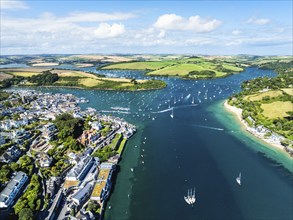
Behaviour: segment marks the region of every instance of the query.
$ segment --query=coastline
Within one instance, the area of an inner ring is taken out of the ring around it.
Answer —
[[[130,92],[134,92],[147,91],[158,90],[163,89],[167,87],[167,85],[164,87],[158,88],[140,89],[133,90],[127,89],[120,89],[102,88],[80,87],[76,86],[72,86],[54,85],[37,86],[35,85],[14,85],[10,87],[17,87],[21,88],[25,87],[30,88],[40,87],[47,88],[62,88],[75,89],[88,90],[92,90],[109,91],[113,91]],[[7,89],[9,88],[5,88],[3,89]]]
[[[234,106],[229,105],[227,100],[225,100],[224,105],[225,109],[234,114],[241,123],[242,127],[248,132],[257,138],[266,143],[270,146],[278,149],[283,151],[287,153],[287,152],[284,147],[280,144],[279,143],[273,142],[263,137],[263,135],[261,135],[256,132],[255,133],[244,119],[243,121],[242,114],[242,109],[238,108]]]

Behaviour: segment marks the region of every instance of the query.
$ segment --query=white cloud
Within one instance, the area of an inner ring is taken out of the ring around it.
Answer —
[[[13,10],[22,9],[26,9],[30,8],[22,1],[16,0],[0,0],[0,3],[1,9],[9,9]]]
[[[188,18],[185,18],[175,14],[164,14],[159,17],[155,23],[153,27],[164,30],[189,30],[197,32],[209,32],[215,30],[222,22],[218,20],[214,19],[204,19],[197,15],[196,16],[192,16]]]
[[[164,38],[166,34],[167,33],[163,30],[162,29],[158,35],[158,38]]]
[[[66,22],[97,22],[112,21],[117,20],[115,21],[122,20],[127,20],[135,17],[137,15],[130,13],[108,13],[90,12],[76,12],[69,14],[69,16],[62,18],[61,17],[61,21]]]
[[[260,25],[264,25],[269,23],[270,21],[271,20],[264,18],[260,18],[252,17],[246,21],[246,23],[251,24]]]
[[[242,44],[243,42],[243,40],[237,39],[235,40],[233,40],[226,43],[226,46],[238,46]]]
[[[238,30],[237,30],[233,30],[232,33],[234,35],[238,35],[242,32]]]
[[[199,38],[195,39],[187,39],[185,42],[186,45],[191,46],[198,46],[207,45],[211,45],[215,44],[215,40],[214,39],[206,38]]]
[[[98,28],[94,31],[96,37],[99,38],[105,38],[116,37],[124,33],[125,32],[125,28],[123,24],[119,24],[115,23],[111,25],[107,23],[101,23]]]

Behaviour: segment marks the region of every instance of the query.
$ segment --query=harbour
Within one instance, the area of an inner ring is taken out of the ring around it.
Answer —
[[[292,177],[292,160],[281,154],[277,154],[267,146],[248,136],[234,118],[223,108],[222,104],[224,99],[240,90],[240,83],[247,79],[266,75],[272,77],[276,76],[273,71],[248,68],[246,72],[223,79],[194,81],[176,79],[166,79],[169,86],[164,90],[135,92],[95,91],[58,88],[38,89],[44,91],[67,93],[72,93],[78,97],[85,97],[90,103],[82,103],[81,107],[92,107],[98,110],[110,110],[114,107],[121,106],[129,108],[128,114],[118,112],[110,113],[123,118],[137,127],[137,133],[128,141],[119,164],[120,168],[105,209],[105,219],[192,219],[213,218],[217,217],[235,219],[249,219],[255,216],[259,218],[266,218],[272,216],[277,219],[290,219],[293,211],[286,205],[292,203],[291,189]],[[187,189],[196,186],[196,203],[190,210],[183,198]],[[239,169],[245,174],[243,185],[240,189],[234,179],[239,175]],[[170,106],[173,110],[174,118],[170,117],[169,101],[175,98],[177,103],[171,101]],[[191,97],[187,100],[183,99],[190,94],[195,97],[193,105]],[[140,71],[133,71],[132,75],[142,75]],[[270,182],[263,188],[263,182]],[[275,199],[270,200],[272,193]],[[264,209],[258,210],[259,205]]]

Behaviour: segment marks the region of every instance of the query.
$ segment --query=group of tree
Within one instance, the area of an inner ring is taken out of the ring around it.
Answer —
[[[242,116],[248,123],[252,123],[251,122],[250,118],[254,119],[255,125],[262,125],[272,131],[282,135],[290,140],[293,140],[293,129],[292,131],[293,124],[292,115],[292,111],[285,112],[288,116],[284,117],[272,118],[265,117],[262,113],[263,113],[262,104],[267,104],[279,101],[284,102],[289,102],[293,103],[293,97],[281,89],[287,89],[292,87],[293,83],[293,75],[286,73],[281,73],[276,77],[272,78],[266,77],[258,78],[243,82],[242,85],[242,91],[239,93],[234,95],[229,99],[229,103],[242,109]],[[252,101],[246,97],[250,95],[257,95],[266,90],[277,91],[281,92],[281,94],[273,97],[268,95],[263,97],[259,100]],[[285,65],[282,62],[281,66]]]
[[[26,78],[22,77],[23,76],[13,76],[12,78],[6,79],[2,81],[0,81],[0,89],[3,88],[7,88],[13,85],[17,85]]]
[[[91,200],[88,202],[87,209],[85,210],[90,211],[95,214],[97,214],[100,208],[100,206],[98,202],[93,200]]]
[[[41,193],[41,186],[39,178],[37,174],[33,174],[31,178],[30,182],[25,192],[24,193],[18,200],[14,207],[14,211],[16,215],[18,215],[19,220],[20,219],[33,219],[34,214],[36,214],[36,212],[40,210],[41,206],[41,197],[40,199]]]
[[[201,71],[192,71],[188,73],[188,75],[193,76],[199,75],[212,76],[216,76],[216,73],[214,71],[208,70],[203,70]]]
[[[109,146],[106,146],[102,148],[100,148],[91,155],[94,157],[99,157],[100,161],[102,162],[106,161],[111,157],[116,155],[117,154],[116,150],[112,148],[112,147],[108,145]]]
[[[27,171],[24,169],[22,169],[21,165],[15,162],[11,162],[7,164],[0,164],[0,183],[1,185],[5,185],[10,179],[12,173],[18,171],[22,170],[23,171]]]
[[[276,89],[287,88],[291,86],[289,85],[293,85],[293,74],[291,75],[287,75],[281,74],[274,78],[265,77],[259,78],[258,78],[246,81],[243,82],[241,86],[243,90],[242,94],[251,94],[259,91],[265,89]]]
[[[28,77],[28,81],[35,84],[39,86],[44,85],[51,85],[55,82],[58,81],[59,77],[58,74],[50,72],[49,70],[45,71],[44,71],[40,74],[34,75],[29,78]]]
[[[293,69],[293,60],[292,60],[288,62],[283,62],[280,60],[278,60],[276,61],[264,63],[258,66],[263,69],[270,69],[275,70],[277,73],[281,74],[285,74],[292,73]]]
[[[84,122],[83,120],[78,118],[74,118],[71,114],[67,113],[65,113],[56,117],[55,121],[54,119],[54,124],[55,124],[59,132],[58,133],[58,138],[59,138],[64,141],[69,137],[77,138],[78,137],[82,134],[83,130]]]

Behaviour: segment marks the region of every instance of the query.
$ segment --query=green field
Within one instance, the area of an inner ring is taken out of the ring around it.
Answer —
[[[253,95],[249,95],[244,97],[244,100],[254,101],[258,101],[264,99],[262,98],[269,96],[267,97],[274,98],[272,97],[277,97],[283,94],[282,91],[278,90],[273,90],[271,91],[270,91],[259,93]]]
[[[127,139],[125,137],[121,142],[117,151],[118,154],[121,155],[126,143]]]
[[[278,102],[274,102],[266,104],[261,104],[261,108],[263,109],[263,113],[262,114],[267,117],[271,119],[278,118],[278,117],[283,118],[289,116],[287,115],[289,114],[285,113],[293,110],[293,104],[289,101],[284,102],[280,101],[276,101]]]
[[[201,57],[196,57],[194,58],[189,58],[169,60],[158,61],[128,62],[116,64],[112,64],[102,67],[101,69],[113,70],[117,69],[132,70],[145,70],[147,75],[154,76],[177,76],[185,78],[193,79],[202,78],[212,78],[223,77],[235,73],[243,71],[243,68],[236,62],[231,62],[215,59],[208,59]],[[205,74],[204,70],[205,71],[210,71],[210,74]]]
[[[63,86],[83,88],[88,89],[115,90],[123,90],[132,91],[143,90],[160,89],[166,87],[166,83],[162,81],[158,80],[137,80],[122,78],[108,78],[98,75],[81,71],[67,70],[58,69],[54,69],[49,72],[58,74],[59,78],[60,79],[49,86]],[[6,75],[13,76],[21,76],[27,78],[36,75],[42,74],[43,71],[47,71],[49,69],[41,68],[21,68],[17,69],[5,69]],[[24,81],[22,85],[27,86],[34,86],[35,84],[28,81]]]
[[[34,72],[25,72],[20,71],[18,72],[8,72],[12,75],[15,76],[30,77],[34,75],[38,75],[40,73]]]
[[[289,95],[293,96],[293,88],[286,88],[281,90],[283,91]]]
[[[168,66],[172,64],[176,64],[176,62],[172,61],[149,61],[145,62],[129,62],[114,64],[103,67],[101,68],[104,69],[119,69],[136,70],[155,70]]]

